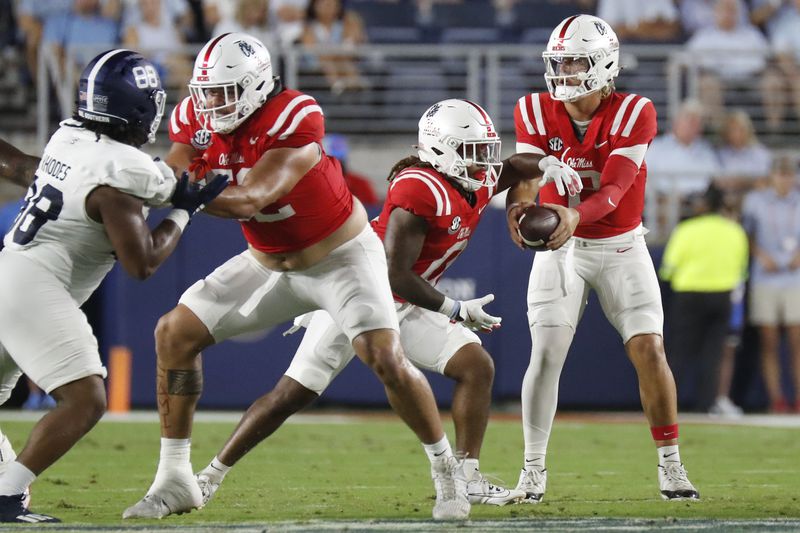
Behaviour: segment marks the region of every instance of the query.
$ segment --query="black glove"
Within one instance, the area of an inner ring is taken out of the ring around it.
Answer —
[[[205,206],[219,195],[228,186],[228,177],[223,174],[218,174],[204,186],[201,187],[198,183],[190,181],[188,173],[184,172],[178,180],[175,190],[170,200],[175,209],[181,209],[187,211],[190,216],[194,215],[197,211],[202,210]]]

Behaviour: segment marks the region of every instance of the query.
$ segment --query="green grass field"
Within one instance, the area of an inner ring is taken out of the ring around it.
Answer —
[[[703,499],[698,502],[663,502],[657,494],[656,459],[646,424],[557,421],[550,445],[548,491],[543,504],[499,507],[473,506],[472,520],[596,518],[699,519],[800,519],[797,429],[688,424],[681,426],[682,458]],[[160,526],[199,526],[205,524],[269,524],[277,521],[328,520],[429,520],[434,496],[427,460],[415,438],[402,424],[389,417],[368,417],[317,423],[288,424],[239,463],[228,476],[214,499],[204,510],[148,523]],[[158,458],[159,435],[157,423],[104,421],[33,485],[33,510],[55,515],[70,524],[113,526],[145,525],[149,522],[122,522],[122,510],[143,496],[153,478]],[[482,471],[514,486],[521,460],[522,436],[519,420],[492,420],[481,459]],[[234,426],[234,422],[198,422],[195,427],[192,455],[196,471],[207,464]],[[2,428],[19,450],[33,422],[3,421]]]

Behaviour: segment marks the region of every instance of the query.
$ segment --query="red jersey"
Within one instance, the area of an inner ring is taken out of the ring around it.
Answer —
[[[202,151],[208,148],[211,141],[211,132],[203,127],[195,113],[191,97],[185,97],[173,110],[170,118],[169,127],[169,137],[172,142],[190,145],[196,149]]]
[[[412,268],[414,272],[434,286],[444,272],[465,248],[479,221],[483,211],[496,191],[495,187],[483,187],[475,191],[475,206],[471,204],[443,175],[434,169],[409,167],[397,174],[391,182],[381,214],[372,221],[372,226],[381,239],[385,237],[387,223],[394,208],[402,208],[426,220],[429,228],[419,256]]]
[[[604,197],[592,200],[593,211],[599,206],[604,214],[595,220],[582,216],[574,236],[588,238],[603,238],[618,235],[635,228],[641,223],[646,179],[645,151],[657,133],[656,109],[649,99],[635,94],[614,93],[604,99],[592,118],[582,142],[578,140],[572,122],[563,102],[554,100],[548,93],[533,93],[520,98],[515,109],[515,123],[518,151],[557,156],[582,175],[584,188],[579,197],[558,196],[554,182],[547,184],[539,192],[540,202],[558,204],[575,208],[581,211],[581,203],[598,194]]]
[[[353,197],[345,183],[339,161],[323,154],[319,162],[305,174],[289,193],[263,209],[252,219],[241,222],[246,240],[256,249],[266,253],[284,253],[304,249],[320,241],[334,232],[347,220],[353,209]],[[324,120],[322,111],[313,98],[298,91],[286,89],[271,98],[230,134],[213,134],[211,142],[203,157],[212,173],[223,173],[231,176],[233,186],[242,183],[246,175],[267,150],[278,148],[298,148],[314,142],[320,146],[324,133]]]

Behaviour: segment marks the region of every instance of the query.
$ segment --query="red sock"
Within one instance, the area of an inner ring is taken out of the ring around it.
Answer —
[[[674,424],[672,425],[653,427],[650,428],[652,436],[655,441],[665,441],[675,439],[679,437],[678,424]]]

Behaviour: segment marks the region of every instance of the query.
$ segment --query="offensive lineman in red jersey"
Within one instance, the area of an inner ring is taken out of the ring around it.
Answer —
[[[190,87],[194,109],[213,134],[203,157],[204,165],[216,174],[228,174],[233,184],[205,208],[207,213],[240,220],[249,247],[188,289],[182,296],[177,307],[162,317],[156,329],[158,407],[161,421],[161,454],[155,480],[143,499],[125,511],[122,518],[157,518],[201,507],[203,497],[192,472],[189,456],[193,412],[202,390],[201,350],[234,335],[265,328],[319,308],[328,311],[352,342],[354,351],[382,379],[391,405],[426,446],[446,439],[429,385],[421,373],[406,361],[399,343],[399,327],[392,300],[383,246],[367,222],[366,211],[347,189],[338,162],[323,155],[320,145],[324,132],[322,112],[312,97],[282,87],[272,75],[269,53],[261,42],[246,34],[233,33],[211,39],[198,54]],[[455,465],[442,462],[440,488],[433,518],[462,518],[466,516],[453,499]],[[250,410],[239,424],[250,424]]]
[[[663,499],[699,498],[698,493],[687,477],[678,453],[678,428],[675,384],[665,356],[662,337],[663,313],[658,282],[645,241],[641,222],[646,176],[645,153],[657,130],[654,104],[640,95],[615,93],[613,81],[619,71],[619,43],[611,26],[595,16],[579,15],[567,18],[554,29],[543,56],[549,93],[533,93],[520,98],[515,111],[517,150],[560,159],[580,173],[584,183],[583,193],[572,195],[548,185],[539,191],[540,201],[556,210],[562,220],[548,242],[549,251],[535,254],[528,287],[528,314],[532,340],[531,360],[523,381],[522,398],[525,459],[517,488],[528,492],[525,502],[540,502],[546,487],[545,453],[557,404],[559,377],[590,289],[595,288],[606,317],[618,331],[638,375],[641,399],[659,455],[658,478]],[[512,241],[522,246],[517,230],[522,207],[531,203],[536,195],[522,184],[507,195],[508,221]]]
[[[380,216],[371,223],[384,242],[400,325],[400,337],[407,356],[415,365],[444,375],[456,381],[452,409],[456,430],[456,456],[465,455],[465,459],[458,462],[446,441],[425,450],[433,466],[440,456],[457,462],[458,498],[467,510],[470,504],[506,505],[524,497],[526,492],[506,489],[489,483],[479,470],[479,456],[488,420],[494,370],[492,360],[473,331],[492,331],[501,321],[481,309],[493,299],[492,295],[465,301],[454,301],[437,290],[434,285],[465,248],[492,196],[521,180],[541,176],[562,183],[570,174],[577,180],[577,174],[557,162],[549,168],[537,169],[540,157],[520,153],[500,163],[500,139],[489,116],[478,104],[453,98],[435,103],[420,117],[418,135],[418,155],[399,161],[390,172],[390,187]],[[291,415],[313,402],[355,355],[348,339],[327,312],[318,311],[306,319],[308,328],[289,368],[274,389],[257,401],[250,409],[258,414],[258,424],[239,426],[211,463],[196,476],[206,499],[211,499],[232,466],[262,440],[272,434]]]

